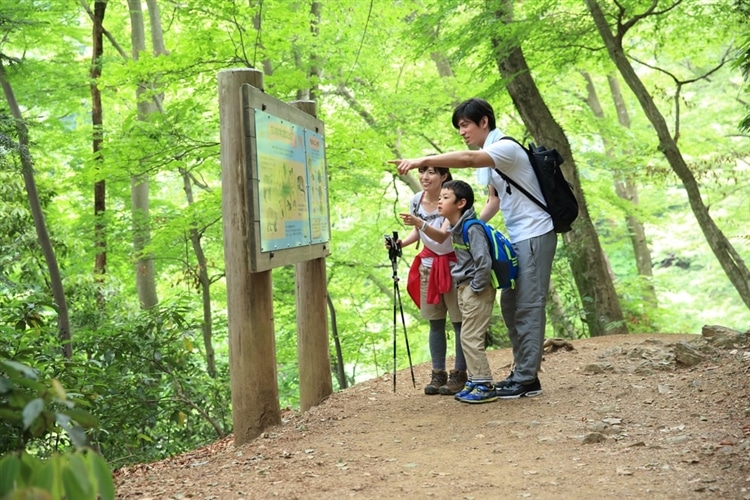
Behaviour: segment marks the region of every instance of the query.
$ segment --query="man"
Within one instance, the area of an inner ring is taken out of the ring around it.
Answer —
[[[496,127],[494,111],[489,103],[483,99],[473,98],[459,104],[454,111],[452,122],[467,145],[482,148],[478,150],[459,151],[413,159],[390,160],[402,175],[412,169],[424,166],[449,166],[453,168],[472,168],[493,167],[489,173],[490,197],[480,213],[481,220],[488,221],[500,210],[503,214],[508,234],[518,258],[519,270],[515,288],[503,290],[501,294],[501,310],[512,346],[515,365],[508,378],[496,384],[497,396],[502,399],[539,396],[543,391],[537,373],[541,367],[546,321],[546,299],[557,242],[557,238],[550,215],[525,195],[503,179],[495,170],[499,170],[519,184],[537,198],[544,199],[527,155],[521,146],[510,140],[499,140],[503,135]]]

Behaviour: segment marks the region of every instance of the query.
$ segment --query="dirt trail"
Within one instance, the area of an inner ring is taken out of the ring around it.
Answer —
[[[408,369],[397,374],[398,388],[393,394],[390,374],[339,392],[305,414],[285,413],[283,424],[242,447],[235,448],[231,439],[158,463],[127,468],[116,473],[119,499],[242,499],[273,498],[296,499],[339,498],[525,498],[556,499],[675,498],[686,499],[712,497],[750,500],[750,349],[747,345],[732,349],[715,349],[704,345],[699,335],[647,335],[609,336],[571,342],[575,349],[546,354],[540,378],[545,392],[541,397],[475,405],[462,404],[446,396],[424,396],[421,386],[429,380],[429,365],[415,366],[418,385],[413,389]],[[706,359],[689,369],[674,363],[674,346],[682,340],[699,346]],[[506,376],[512,355],[508,349],[488,353],[496,380]]]

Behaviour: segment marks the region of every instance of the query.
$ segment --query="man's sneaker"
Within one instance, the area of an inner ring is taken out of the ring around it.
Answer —
[[[480,383],[475,385],[473,390],[469,393],[457,399],[460,401],[468,403],[485,403],[495,401],[498,399],[496,391],[493,385],[489,383],[488,384]]]
[[[496,382],[495,385],[496,390],[498,390],[501,388],[511,384],[515,372],[511,371],[508,376],[503,380],[499,382]]]
[[[455,394],[454,399],[458,400],[462,397],[470,393],[471,393],[475,386],[472,381],[468,380],[467,381],[462,390]]]
[[[467,381],[467,374],[466,370],[450,370],[447,383],[439,388],[439,393],[442,395],[454,395],[461,391]]]
[[[497,390],[497,396],[502,399],[514,399],[522,397],[534,397],[542,394],[542,389],[538,377],[533,383],[526,385],[521,384],[517,382],[513,382]]]
[[[432,370],[432,378],[430,383],[424,387],[424,393],[427,395],[435,395],[439,394],[439,388],[446,384],[448,378],[446,370]]]

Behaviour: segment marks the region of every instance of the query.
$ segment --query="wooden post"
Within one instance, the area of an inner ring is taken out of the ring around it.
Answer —
[[[240,445],[255,438],[267,427],[281,423],[277,381],[271,270],[254,273],[250,270],[250,252],[249,232],[254,230],[254,221],[249,220],[249,202],[248,169],[250,164],[246,155],[243,110],[240,87],[245,83],[263,89],[263,74],[253,69],[221,70],[218,75],[222,180],[222,208],[226,275],[230,373],[234,435],[235,445]]]
[[[297,317],[297,347],[300,385],[300,410],[306,411],[321,402],[333,392],[329,353],[327,313],[326,259],[322,257],[297,263],[295,269]],[[311,115],[316,116],[316,106],[314,101],[294,101],[291,105]]]

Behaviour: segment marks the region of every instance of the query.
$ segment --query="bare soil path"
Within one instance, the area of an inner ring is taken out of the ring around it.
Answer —
[[[160,462],[121,469],[115,473],[119,499],[241,499],[416,498],[667,499],[728,498],[750,500],[750,345],[723,348],[711,347],[698,335],[646,334],[585,339],[571,342],[574,349],[546,353],[540,378],[545,392],[539,397],[476,405],[462,404],[447,396],[424,396],[422,386],[429,381],[429,365],[415,366],[417,388],[412,387],[409,369],[397,373],[397,390],[394,394],[390,374],[336,393],[305,414],[286,412],[282,424],[242,447],[234,447],[231,437],[190,453]],[[487,353],[497,380],[505,378],[513,355],[506,349]],[[689,368],[675,359],[678,345],[695,347],[705,358]]]

